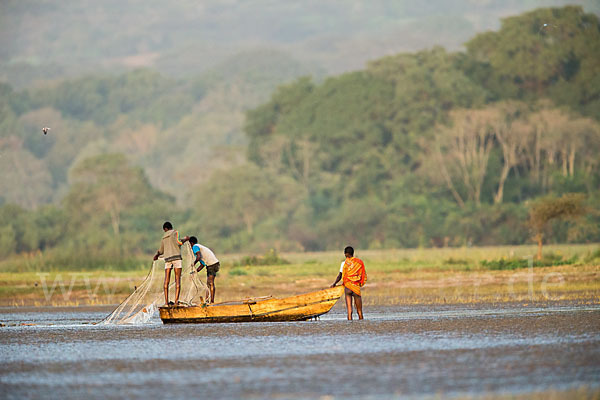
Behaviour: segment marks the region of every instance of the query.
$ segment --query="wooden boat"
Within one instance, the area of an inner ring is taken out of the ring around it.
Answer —
[[[274,298],[244,300],[239,302],[233,302],[208,305],[159,307],[160,317],[163,323],[202,323],[280,321],[301,321],[316,317],[328,312],[342,295],[344,291],[343,286],[336,287],[285,298],[280,299]]]

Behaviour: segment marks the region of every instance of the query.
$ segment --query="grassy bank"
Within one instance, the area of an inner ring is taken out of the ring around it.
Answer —
[[[430,303],[453,303],[567,301],[587,303],[600,303],[600,253],[597,245],[546,246],[545,259],[540,263],[529,262],[535,251],[535,246],[490,247],[482,248],[381,250],[356,252],[366,263],[369,279],[364,291],[365,305],[384,305]],[[0,265],[0,306],[21,306],[115,304],[123,300],[146,276],[148,267],[144,260],[135,260],[122,270],[109,266],[105,268],[78,269],[72,266],[34,269],[25,268],[20,272],[16,269]],[[217,280],[217,302],[265,295],[282,296],[291,295],[327,287],[336,277],[342,257],[341,252],[322,252],[318,253],[291,253],[279,255],[279,260],[272,265],[246,265],[251,259],[252,264],[259,264],[266,258],[273,264],[273,257],[248,257],[244,255],[226,255],[221,257],[222,267]]]

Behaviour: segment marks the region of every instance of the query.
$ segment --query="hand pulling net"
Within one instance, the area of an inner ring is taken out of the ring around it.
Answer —
[[[160,305],[164,304],[164,290],[165,264],[163,259],[157,259],[153,264],[147,276],[140,286],[136,287],[133,293],[124,300],[113,312],[100,322],[100,324],[138,324],[147,323],[155,313]],[[210,293],[208,288],[196,272],[193,266],[194,257],[188,241],[181,246],[182,264],[181,285],[179,302],[187,306],[199,305],[205,302]],[[176,284],[173,270],[172,272],[169,288],[169,301],[175,301]]]

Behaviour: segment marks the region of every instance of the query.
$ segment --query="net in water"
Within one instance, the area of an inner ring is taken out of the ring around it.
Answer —
[[[165,265],[164,259],[158,258],[153,264],[146,278],[113,312],[99,323],[104,324],[139,324],[148,322],[156,312],[159,306],[164,304],[164,291]],[[183,305],[190,306],[203,304],[209,297],[210,292],[207,286],[200,278],[200,274],[196,273],[193,265],[194,257],[189,242],[185,242],[181,247],[182,261],[181,287],[179,301]],[[169,300],[174,302],[176,287],[174,274],[172,270],[169,288]]]

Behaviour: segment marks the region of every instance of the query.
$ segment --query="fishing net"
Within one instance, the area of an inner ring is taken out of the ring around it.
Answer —
[[[164,291],[165,263],[163,258],[154,261],[147,276],[141,284],[135,288],[134,292],[123,301],[113,312],[100,322],[100,324],[138,324],[147,323],[156,312],[158,307],[164,304]],[[195,271],[193,265],[194,257],[188,241],[181,246],[182,264],[181,285],[179,302],[187,306],[199,305],[205,302],[210,293],[208,288]],[[172,270],[169,288],[169,301],[175,301],[176,285],[173,271]]]

